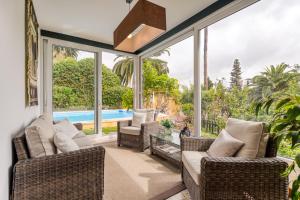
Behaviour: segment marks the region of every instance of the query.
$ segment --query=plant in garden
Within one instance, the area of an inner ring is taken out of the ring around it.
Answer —
[[[117,74],[120,77],[122,85],[127,86],[131,83],[133,77],[134,69],[134,61],[132,57],[119,55],[113,60],[117,61],[114,66],[113,68],[113,72]],[[169,73],[169,69],[167,65],[168,64],[166,61],[156,58],[152,58],[157,57],[163,55],[161,54],[166,54],[170,55],[170,53],[168,49],[164,49],[164,50],[158,52],[151,57],[147,58],[144,59],[144,63],[146,61],[151,62],[152,66],[157,70],[159,74],[165,74]]]
[[[59,109],[68,109],[72,107],[76,108],[91,109],[94,107],[94,95],[95,87],[94,83],[95,79],[95,74],[94,59],[88,58],[77,61],[73,58],[67,58],[54,64],[53,69],[53,102],[54,108]],[[102,69],[102,103],[104,107],[119,108],[122,106],[122,95],[127,89],[121,85],[121,81],[119,77],[103,64]]]
[[[174,127],[174,123],[170,120],[168,119],[164,119],[166,120],[162,120],[160,123],[161,125],[167,129],[170,129]]]
[[[171,99],[175,101],[176,102],[178,102],[180,96],[179,85],[178,80],[174,78],[170,78],[168,74],[163,74],[159,75],[157,69],[153,67],[151,62],[149,61],[145,61],[143,67],[143,80],[144,92],[143,90],[145,104],[149,107],[151,107],[154,102],[151,100],[156,98],[154,97],[162,97],[156,102],[160,102],[155,106],[157,106],[157,110],[164,112],[166,106]]]
[[[284,95],[280,97],[270,98],[263,102],[259,106],[257,110],[257,115],[260,108],[263,108],[268,113],[271,105],[274,104],[275,108],[273,114],[273,118],[270,122],[270,129],[271,133],[275,136],[277,142],[277,146],[279,146],[281,142],[285,139],[290,141],[290,148],[295,149],[300,147],[300,95],[296,95],[288,94],[289,95]],[[299,187],[300,185],[300,174],[298,174],[298,177],[293,181],[291,194],[293,200],[298,200],[300,197]],[[296,166],[300,167],[300,152],[293,158],[294,161],[283,174],[283,175],[287,176],[294,170]]]
[[[238,87],[240,90],[242,87],[242,79],[241,74],[242,74],[240,65],[240,61],[237,59],[235,59],[234,62],[232,71],[230,75],[231,75],[230,80],[230,82],[231,88],[236,87]]]
[[[53,88],[53,104],[54,108],[68,108],[75,104],[78,100],[76,96],[74,91],[71,88],[63,86],[56,86],[56,84]]]
[[[84,59],[77,62],[74,58],[67,58],[53,65],[53,80],[54,90],[56,86],[59,87],[69,88],[68,93],[64,94],[61,89],[58,91],[57,87],[53,97],[54,101],[54,105],[58,105],[60,103],[56,102],[60,99],[67,98],[65,95],[72,96],[75,100],[68,103],[71,103],[65,106],[61,104],[62,108],[67,108],[71,106],[74,107],[79,106],[77,107],[83,106],[87,109],[93,108],[94,102],[94,91],[95,87],[94,82],[95,78],[94,73],[94,59],[90,58]],[[56,96],[59,95],[60,97]]]
[[[291,89],[299,88],[298,83],[300,77],[298,72],[297,71],[297,66],[293,67],[283,63],[275,66],[272,65],[269,67],[263,72],[261,72],[261,74],[254,77],[252,79],[250,98],[253,102],[259,102],[267,100],[270,97],[276,95],[276,94],[281,95],[282,92],[287,92]]]
[[[185,119],[186,122],[190,124],[193,122],[194,116],[194,108],[193,104],[189,103],[185,103],[187,104],[182,104],[181,109],[186,118]]]
[[[70,57],[76,59],[78,56],[78,50],[73,48],[58,46],[54,46],[53,51],[53,53],[54,63],[58,62],[68,57]]]
[[[126,89],[123,94],[122,97],[122,104],[123,108],[126,108],[128,110],[133,108],[133,97],[134,99],[133,89],[131,88],[126,88]]]

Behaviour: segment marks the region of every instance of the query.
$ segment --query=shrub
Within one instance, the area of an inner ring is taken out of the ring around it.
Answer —
[[[122,104],[123,108],[126,108],[128,110],[133,108],[133,89],[131,88],[126,88],[122,96]]]

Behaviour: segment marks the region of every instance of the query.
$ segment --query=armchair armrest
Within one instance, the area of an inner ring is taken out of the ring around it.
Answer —
[[[207,138],[191,137],[183,137],[181,140],[181,150],[184,151],[207,151],[212,143],[213,143],[214,139]]]
[[[117,123],[118,131],[119,131],[121,127],[131,126],[132,122],[132,120],[121,120],[123,121],[118,121]]]
[[[234,157],[219,157],[221,158],[204,157],[201,161],[201,166],[200,181],[202,197],[205,199],[206,195],[226,196],[230,199],[240,198],[243,197],[246,199],[287,199],[288,193],[288,177],[282,177],[281,174],[286,168],[288,164],[280,159],[276,158],[267,158],[253,159],[253,160]]]
[[[104,188],[104,163],[105,151],[103,147],[99,146],[96,147],[65,153],[42,157],[18,161],[14,167],[13,194],[13,199],[76,199],[80,198],[87,199],[102,199]]]
[[[143,134],[148,136],[152,133],[158,133],[159,131],[159,123],[156,121],[152,121],[154,122],[150,122],[142,123],[141,128],[142,135]]]

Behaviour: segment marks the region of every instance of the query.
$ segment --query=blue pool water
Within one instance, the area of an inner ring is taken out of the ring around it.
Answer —
[[[81,122],[90,122],[94,121],[94,111],[69,111],[67,112],[54,112],[53,115],[54,120],[57,121],[63,120],[67,118],[70,122],[74,123]],[[102,110],[102,120],[109,120],[116,119],[131,118],[132,116],[132,111],[116,110]]]

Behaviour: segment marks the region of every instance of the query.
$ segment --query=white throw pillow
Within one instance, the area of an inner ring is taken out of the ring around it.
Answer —
[[[61,121],[54,125],[54,129],[56,133],[59,132],[61,132],[65,134],[71,138],[72,138],[78,134],[80,132],[69,120],[65,119],[66,120]]]
[[[54,137],[54,142],[56,146],[58,149],[59,150],[64,153],[74,151],[79,150],[79,146],[67,135],[66,134],[61,132],[57,132]]]
[[[229,118],[227,122],[225,130],[233,137],[244,142],[246,144],[237,152],[236,156],[238,157],[242,157],[252,159],[256,158],[258,153],[259,145],[262,136],[263,130],[263,123],[259,122],[250,121],[246,121],[237,119]]]
[[[136,109],[135,112],[140,113],[146,113],[146,122],[151,122],[155,121],[155,112],[154,110],[144,109]]]
[[[137,127],[141,127],[141,124],[146,122],[146,120],[147,114],[145,113],[141,113],[135,112],[133,113],[132,126]]]
[[[46,115],[42,115],[31,123],[31,125],[27,128],[29,129],[33,127],[37,127],[36,128],[34,132],[30,131],[27,134],[30,132],[32,136],[32,134],[38,134],[40,138],[40,142],[41,142],[45,152],[45,155],[52,155],[56,153],[56,149],[53,140],[55,133],[52,122],[51,117],[49,114],[44,114]],[[41,155],[39,151],[39,153],[34,153],[36,145],[37,140],[32,141],[28,141],[34,137],[29,137],[28,138],[28,134],[26,137],[28,145],[29,151],[32,152],[31,157],[35,157],[37,155]],[[25,135],[26,133],[28,131],[25,131]]]
[[[215,157],[230,157],[234,155],[244,144],[245,143],[231,136],[227,131],[223,130],[222,130],[218,137],[215,140],[211,145],[207,152],[210,156]]]

